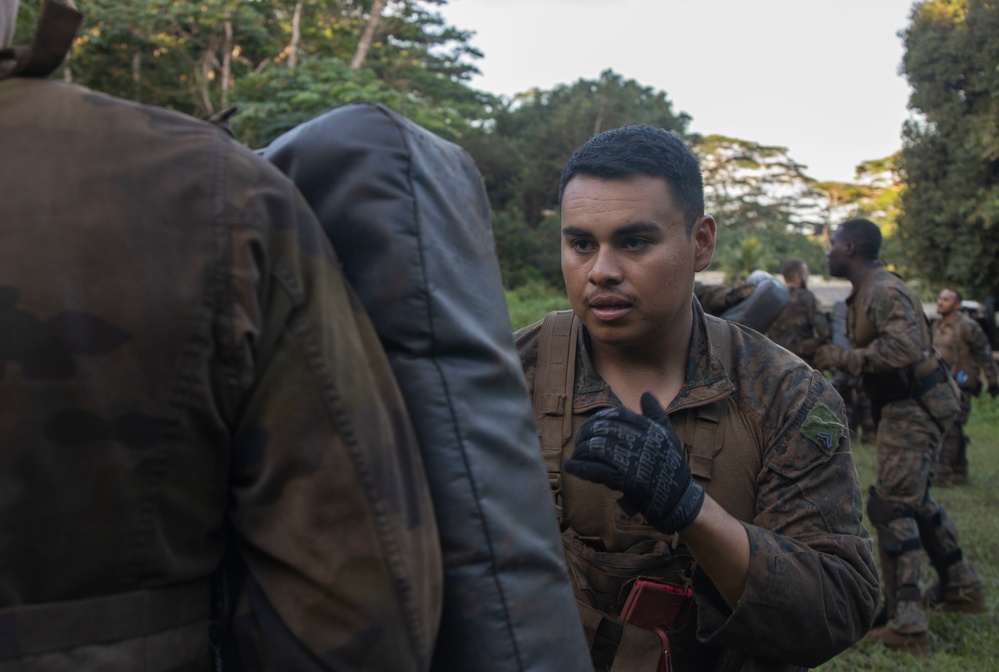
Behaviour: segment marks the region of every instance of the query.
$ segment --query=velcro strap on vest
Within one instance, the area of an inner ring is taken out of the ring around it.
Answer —
[[[554,499],[558,521],[561,526],[564,514],[561,498],[561,459],[562,449],[572,437],[572,403],[575,374],[575,357],[578,334],[578,322],[571,311],[560,311],[548,314],[542,324],[539,340],[533,399],[533,407],[542,453]]]
[[[206,580],[160,589],[144,590],[80,600],[14,606],[0,609],[0,660],[93,644],[116,641],[149,635],[211,616],[210,581]]]

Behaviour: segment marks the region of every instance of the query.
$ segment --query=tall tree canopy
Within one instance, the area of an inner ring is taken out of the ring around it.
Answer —
[[[572,84],[559,85],[549,91],[533,90],[523,94],[496,111],[491,122],[476,135],[469,137],[465,144],[487,176],[486,184],[494,209],[503,210],[514,206],[531,226],[537,224],[557,203],[558,176],[573,151],[597,133],[620,126],[645,123],[683,133],[690,118],[687,114],[675,112],[666,94],[607,70],[594,80],[581,79]]]
[[[436,10],[445,0],[75,0],[86,19],[63,76],[102,91],[141,102],[169,107],[206,119],[236,102],[242,110],[232,123],[242,141],[257,147],[285,130],[336,106],[359,100],[381,101],[443,136],[454,139],[495,104],[495,97],[472,89],[467,83],[478,71],[473,61],[482,55],[468,43],[472,33],[447,25]],[[18,41],[28,40],[27,29],[37,16],[38,1],[24,0],[19,25]]]
[[[922,115],[906,123],[900,165],[905,184],[899,228],[923,274],[935,282],[959,285],[970,293],[999,295],[999,67],[999,4],[993,0],[927,0],[915,5],[910,26],[904,32],[905,53],[902,68],[912,88],[910,107]]]

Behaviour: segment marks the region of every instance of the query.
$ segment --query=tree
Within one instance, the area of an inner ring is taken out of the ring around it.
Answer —
[[[685,113],[675,114],[665,92],[652,90],[607,69],[595,80],[581,79],[571,85],[560,85],[549,91],[532,90],[522,94],[496,111],[491,123],[483,128],[478,137],[469,137],[467,147],[491,178],[487,183],[493,208],[516,207],[530,225],[535,225],[557,206],[558,176],[572,152],[591,137],[605,130],[625,125],[645,123],[683,133],[690,118]]]
[[[922,115],[905,123],[900,166],[905,185],[899,228],[919,268],[931,281],[959,286],[970,294],[999,294],[999,68],[999,4],[991,0],[925,0],[914,7],[910,26],[903,32],[905,51],[902,68],[912,88],[910,107]]]
[[[812,181],[803,171],[804,166],[791,159],[784,147],[763,145],[750,141],[716,135],[695,138],[691,146],[699,157],[704,178],[706,207],[721,227],[755,231],[766,230],[813,234],[817,224],[817,195],[812,188]]]
[[[101,91],[142,102],[168,107],[200,117],[213,116],[235,101],[246,108],[245,129],[284,129],[289,120],[303,121],[334,106],[364,97],[367,93],[445,136],[456,140],[471,121],[483,118],[494,97],[471,89],[466,83],[477,71],[472,61],[482,55],[468,44],[471,33],[448,26],[434,10],[447,0],[76,0],[86,19],[70,59],[66,77]],[[27,42],[26,24],[37,17],[37,8],[26,2],[19,20],[19,41]],[[279,91],[276,102],[302,106],[297,109],[283,108],[259,97]],[[275,112],[275,120],[250,118],[259,110]],[[358,55],[356,72],[346,72],[339,62],[347,63]],[[307,60],[311,67],[297,75],[289,75]],[[258,145],[260,137],[246,136],[239,139]]]

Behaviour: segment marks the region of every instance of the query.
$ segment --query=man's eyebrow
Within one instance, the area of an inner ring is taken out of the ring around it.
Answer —
[[[657,223],[641,221],[628,224],[614,230],[613,235],[616,237],[626,237],[644,233],[652,233],[660,231],[662,229]],[[587,230],[572,226],[567,226],[562,228],[561,235],[582,238],[592,238],[593,234]]]
[[[584,237],[592,237],[592,233],[583,229],[576,227],[571,226],[567,226],[562,228],[561,234],[564,236],[568,236],[577,238]]]

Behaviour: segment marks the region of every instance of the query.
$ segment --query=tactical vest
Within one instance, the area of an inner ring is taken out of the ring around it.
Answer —
[[[979,392],[981,384],[978,365],[969,344],[974,337],[974,330],[977,325],[972,319],[962,314],[958,314],[956,323],[951,331],[952,336],[941,343],[940,338],[939,324],[934,332],[936,346],[944,357],[956,379],[961,390],[970,395],[974,395]]]
[[[626,517],[616,502],[590,493],[600,493],[603,486],[580,481],[567,483],[561,466],[572,454],[574,438],[592,409],[572,409],[580,322],[570,310],[547,314],[540,328],[534,389],[534,411],[549,481],[555,501],[574,592],[594,660],[610,655],[614,660],[612,670],[643,672],[655,671],[659,640],[649,631],[641,631],[617,617],[637,577],[644,575],[690,586],[695,564],[677,536],[658,532],[636,516],[633,521],[615,526],[614,520]],[[758,430],[741,415],[731,394],[703,405],[675,410],[669,416],[683,445],[693,477],[732,515],[741,521],[751,521],[756,513],[756,477],[762,468],[763,440]],[[671,637],[683,661],[676,664],[683,669],[716,669],[718,651],[710,652],[695,641],[696,613],[692,613],[684,630]],[[731,344],[731,324],[706,315],[709,341],[727,371],[733,370],[734,350]],[[586,530],[581,534],[571,526],[582,520],[603,521],[596,524],[613,532],[603,538],[595,538]],[[575,494],[570,494],[572,513],[568,516],[564,494],[567,484]],[[723,461],[718,458],[727,446]]]
[[[917,313],[924,318],[919,321],[921,358],[905,369],[882,372],[862,372],[862,384],[871,402],[872,412],[875,422],[879,422],[882,409],[889,403],[910,399],[914,400],[930,415],[941,431],[945,431],[950,422],[957,413],[960,393],[945,361],[932,343],[932,333],[922,307],[908,291],[905,296]],[[891,273],[885,269],[870,272],[856,295],[848,301],[848,329],[850,341],[857,347],[864,348],[880,336],[877,326],[860,307],[867,302],[861,299],[880,282],[871,276]]]

